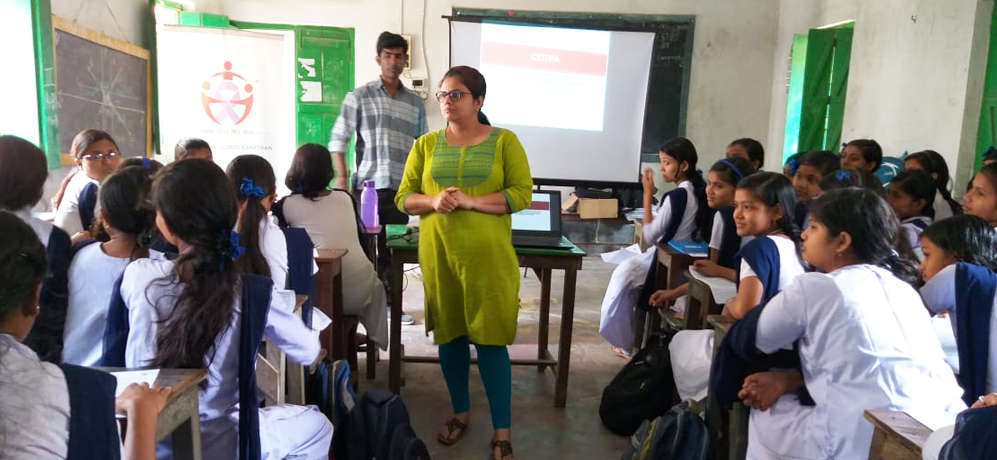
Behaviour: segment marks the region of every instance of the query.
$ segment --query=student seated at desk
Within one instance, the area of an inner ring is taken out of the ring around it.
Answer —
[[[67,232],[76,240],[82,232],[89,230],[97,211],[97,190],[101,182],[116,169],[122,158],[118,147],[109,133],[96,129],[88,129],[77,134],[73,139],[70,151],[76,165],[80,170],[72,175],[66,186],[65,190],[56,212],[55,225]]]
[[[840,169],[840,161],[837,155],[829,151],[810,151],[800,154],[795,160],[791,160],[790,169],[793,176],[792,183],[797,195],[797,202],[793,218],[797,228],[801,229],[806,228],[806,221],[809,203],[823,192],[821,185],[822,180]]]
[[[47,251],[48,275],[43,283],[40,302],[41,310],[35,324],[24,343],[44,361],[60,363],[68,293],[67,286],[67,273],[70,262],[70,238],[66,232],[51,223],[32,217],[31,210],[41,198],[48,173],[46,156],[40,149],[26,140],[13,136],[0,136],[0,209],[11,212],[31,227],[40,241],[44,242]]]
[[[328,150],[321,145],[310,143],[298,148],[285,178],[285,184],[293,193],[274,205],[274,215],[286,226],[305,229],[315,246],[320,249],[348,249],[342,260],[344,314],[359,316],[369,338],[383,350],[388,346],[387,313],[387,300],[384,286],[378,278],[372,262],[367,256],[361,241],[361,231],[355,202],[348,192],[340,189],[328,190],[327,186],[333,178],[333,167]]]
[[[64,335],[63,362],[83,366],[98,366],[103,353],[103,339],[113,287],[131,260],[148,257],[151,238],[155,227],[155,210],[147,203],[151,192],[152,170],[137,166],[126,166],[109,175],[99,190],[100,214],[93,233],[96,239],[76,252],[69,270],[69,297]]]
[[[739,182],[736,190],[734,219],[738,236],[753,239],[742,247],[737,277],[737,296],[724,305],[724,314],[739,319],[749,310],[771,298],[804,271],[797,250],[797,231],[790,216],[795,204],[795,194],[789,180],[780,174],[762,171],[746,177]],[[682,398],[701,399],[706,396],[712,360],[714,333],[710,330],[681,331],[673,337],[669,347],[676,384]]]
[[[932,206],[934,213],[933,220],[939,220],[964,213],[962,206],[952,198],[951,192],[948,188],[950,179],[949,169],[943,157],[938,152],[931,150],[925,150],[910,154],[904,158],[904,170],[923,170],[929,173],[933,177],[937,193]]]
[[[947,364],[924,307],[912,286],[918,274],[910,253],[898,253],[899,223],[886,202],[870,190],[856,188],[828,191],[811,204],[809,226],[802,236],[803,258],[823,273],[804,273],[764,305],[751,310],[746,317],[734,324],[725,338],[725,344],[734,344],[734,352],[742,357],[774,353],[794,345],[802,368],[802,378],[788,384],[787,373],[761,372],[746,377],[738,396],[752,408],[748,432],[747,458],[859,459],[868,457],[874,427],[862,418],[865,410],[883,409],[957,413],[966,407],[960,398],[962,392]],[[803,406],[795,392],[804,384],[815,405]]]
[[[241,443],[245,449],[258,440],[264,458],[326,459],[333,429],[328,419],[314,406],[278,405],[256,410],[255,377],[242,375],[247,366],[254,366],[259,342],[241,337],[265,333],[268,343],[278,346],[294,363],[311,364],[320,352],[317,332],[308,329],[268,278],[240,274],[233,259],[242,252],[237,234],[233,233],[238,213],[235,194],[224,173],[216,164],[201,159],[171,163],[155,177],[153,201],[157,211],[157,226],[164,238],[179,248],[180,256],[174,261],[139,259],[126,267],[120,291],[129,315],[129,330],[125,355],[126,367],[188,368],[208,370],[208,379],[198,391],[203,459],[235,459]],[[255,289],[261,286],[266,288],[262,296]]]
[[[226,172],[236,197],[239,208],[238,231],[241,238],[241,244],[246,250],[244,255],[236,259],[236,263],[242,273],[251,273],[272,278],[277,289],[287,289],[288,261],[287,242],[274,217],[268,214],[276,197],[276,177],[271,165],[265,158],[257,155],[240,155],[233,159],[228,166]]]
[[[920,237],[923,231],[931,224],[934,213],[932,206],[935,195],[935,187],[932,177],[924,171],[913,170],[899,172],[890,183],[888,189],[888,201],[891,207],[901,221],[901,225],[905,238],[920,261],[924,255],[921,251]]]
[[[643,254],[626,260],[614,269],[602,303],[599,333],[612,345],[614,353],[626,356],[634,346],[634,307],[643,308],[653,291],[653,286],[645,286],[649,271],[657,269],[657,244],[690,239],[704,242],[712,223],[712,212],[706,205],[706,185],[696,168],[698,155],[692,142],[685,138],[675,138],[665,142],[660,149],[659,154],[661,175],[666,182],[675,183],[678,187],[662,196],[656,217],[650,211],[655,188],[653,173],[649,168],[642,175],[644,216],[643,221],[644,239],[650,246]]]
[[[0,397],[0,430],[3,434],[1,443],[3,458],[58,459],[74,458],[69,450],[70,431],[91,425],[115,424],[114,420],[96,420],[96,413],[70,413],[70,388],[63,370],[53,364],[40,361],[35,353],[21,343],[31,328],[38,314],[41,284],[47,270],[46,251],[31,228],[12,214],[0,211],[0,263],[0,279],[5,280],[0,292]],[[170,388],[140,386],[133,383],[115,400],[116,412],[128,415],[128,434],[121,456],[127,460],[150,460],[155,458],[155,434],[158,413],[165,405],[170,393]],[[70,416],[81,418],[74,423]],[[78,437],[88,433],[74,433]]]
[[[933,313],[947,313],[957,345],[958,379],[965,392],[964,400],[968,403],[975,402],[978,396],[997,391],[997,335],[993,329],[997,323],[997,294],[995,290],[997,283],[997,235],[987,222],[975,216],[961,215],[938,221],[927,228],[921,236],[924,258],[921,264],[922,274],[925,284],[920,291],[926,307]]]

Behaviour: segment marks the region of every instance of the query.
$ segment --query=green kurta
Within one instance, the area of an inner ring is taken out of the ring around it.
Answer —
[[[427,333],[433,331],[435,344],[442,344],[464,335],[473,343],[485,345],[508,345],[514,342],[517,326],[520,280],[517,258],[511,242],[511,216],[458,209],[449,214],[433,212],[421,216],[418,254],[424,284]],[[525,151],[513,132],[495,127],[488,138],[479,144],[465,147],[452,146],[446,140],[444,130],[428,133],[417,139],[409,155],[401,185],[396,196],[396,204],[403,212],[406,199],[414,193],[434,195],[450,187],[458,187],[467,195],[476,196],[499,192],[504,194],[513,213],[526,208],[531,202],[532,180]]]

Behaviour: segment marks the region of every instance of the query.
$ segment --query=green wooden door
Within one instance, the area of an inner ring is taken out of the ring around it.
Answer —
[[[997,145],[997,7],[994,7],[990,31],[990,39],[988,51],[981,110],[976,147],[976,155],[974,155],[973,172],[978,171],[982,163],[982,157],[981,153],[986,151],[991,146]]]
[[[797,141],[797,152],[815,150],[826,150],[837,151],[841,137],[850,61],[853,27],[850,25],[826,29],[811,29],[804,40],[798,39],[794,41],[794,54],[798,45],[805,44],[806,50],[802,72],[803,80],[798,96],[794,96],[794,88],[791,83],[788,107],[786,138],[786,145],[790,145],[791,140]],[[793,139],[793,120],[789,117],[795,114],[797,109],[799,114],[799,122],[796,126],[799,139]],[[791,72],[791,81],[801,72],[794,63]],[[796,152],[784,152],[788,155]]]
[[[354,88],[354,29],[304,26],[299,26],[295,28],[297,72],[296,79],[298,99],[296,103],[297,111],[297,141],[299,145],[312,142],[328,146],[331,130],[340,112],[344,96]],[[352,160],[348,160],[347,164],[352,164]]]
[[[832,63],[827,104],[828,108],[823,143],[823,150],[838,151],[841,138],[847,86],[849,73],[849,66],[853,33],[853,29],[849,28],[831,29],[835,32]]]

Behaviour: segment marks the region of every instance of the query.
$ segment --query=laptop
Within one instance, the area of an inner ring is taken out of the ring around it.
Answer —
[[[566,249],[571,247],[570,243],[562,241],[561,225],[560,192],[556,191],[543,191],[535,190],[532,194],[532,204],[527,208],[512,214],[512,241],[514,246],[521,247],[560,248]]]

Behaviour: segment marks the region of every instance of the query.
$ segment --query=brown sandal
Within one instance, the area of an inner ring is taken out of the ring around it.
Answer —
[[[464,435],[468,425],[462,422],[458,418],[454,417],[445,423],[445,427],[447,431],[446,436],[443,436],[439,431],[437,434],[437,439],[439,443],[447,446],[451,446],[460,440]]]
[[[495,440],[493,439],[490,444],[492,449],[492,460],[502,460],[513,457],[513,452],[510,440]],[[495,448],[499,449],[500,455],[499,457],[495,457]]]

